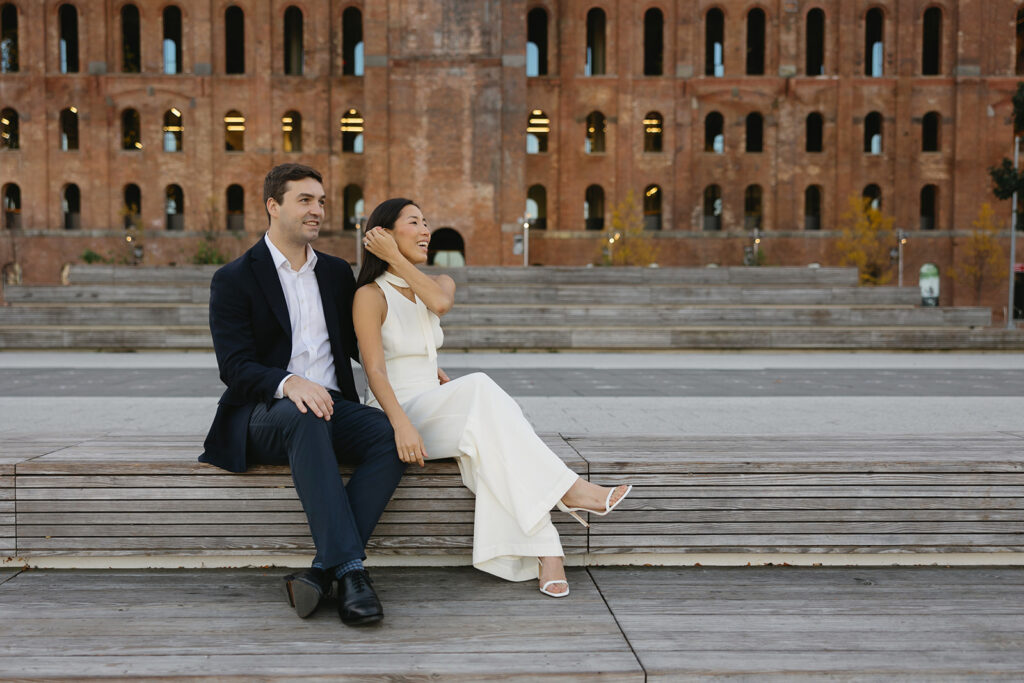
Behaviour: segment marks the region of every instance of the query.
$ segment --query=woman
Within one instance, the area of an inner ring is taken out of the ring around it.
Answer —
[[[424,459],[456,458],[465,485],[476,495],[473,562],[477,568],[513,582],[539,578],[541,592],[556,598],[569,595],[559,536],[550,518],[550,509],[556,505],[585,525],[577,510],[607,515],[632,488],[625,485],[612,489],[594,485],[575,474],[536,436],[516,402],[482,372],[450,381],[437,367],[436,351],[443,339],[439,319],[453,307],[455,283],[448,275],[428,276],[415,267],[427,261],[430,232],[419,208],[412,200],[398,198],[385,201],[372,212],[366,224],[374,227],[363,238],[367,254],[359,276],[353,306],[354,326],[368,383],[367,403],[382,408],[393,426],[399,454],[403,462],[423,465]]]

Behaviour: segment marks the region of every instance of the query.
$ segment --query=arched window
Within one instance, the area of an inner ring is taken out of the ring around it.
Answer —
[[[751,75],[763,75],[765,71],[765,38],[766,20],[764,11],[758,7],[749,11],[747,15],[746,74]]]
[[[21,195],[19,186],[13,183],[9,183],[3,186],[2,196],[4,216],[4,225],[6,229],[19,229],[21,226]]]
[[[705,119],[704,126],[704,151],[719,154],[724,154],[724,120],[722,116],[719,112],[715,111],[708,114]]]
[[[19,42],[18,19],[18,8],[12,3],[5,3],[0,9],[0,73],[11,73],[19,71]]]
[[[282,142],[282,150],[285,152],[302,152],[302,118],[300,113],[294,110],[286,112],[281,118]]]
[[[71,4],[62,4],[59,9],[58,15],[60,32],[59,47],[59,61],[61,73],[79,73],[78,16],[77,9]]]
[[[745,189],[744,198],[744,226],[746,230],[760,229],[762,226],[762,188],[758,185],[750,185]]]
[[[182,73],[182,12],[177,6],[167,6],[163,12],[163,73],[168,74],[177,74]]]
[[[184,230],[184,194],[181,187],[176,184],[171,184],[166,187],[165,192],[165,230],[176,231]]]
[[[869,208],[880,211],[882,204],[882,195],[880,187],[876,184],[868,184],[862,192],[862,197],[866,202]]]
[[[365,206],[363,192],[360,186],[354,184],[350,184],[345,187],[343,191],[343,216],[344,222],[343,229],[348,230],[353,230],[357,228],[361,217],[364,217],[365,211]]]
[[[643,121],[644,129],[644,152],[663,152],[663,116],[658,112],[648,112],[645,116]]]
[[[76,230],[81,228],[80,214],[81,206],[81,198],[80,191],[77,185],[72,183],[65,186],[62,195],[62,208],[65,230]]]
[[[1024,74],[1024,7],[1018,10],[1016,17],[1016,65],[1015,72],[1018,76]]]
[[[816,153],[823,151],[823,128],[824,122],[822,114],[815,112],[811,112],[806,119],[805,152]]]
[[[865,50],[864,55],[865,75],[873,77],[882,77],[884,70],[884,14],[881,8],[871,8],[865,16]]]
[[[868,154],[877,155],[882,154],[882,143],[883,121],[881,114],[877,112],[870,112],[864,120],[864,135],[863,144],[864,152]]]
[[[364,48],[362,18],[361,11],[355,7],[349,7],[342,14],[342,75],[364,76]]]
[[[585,226],[586,230],[602,230],[604,226],[604,193],[602,188],[598,185],[590,185],[585,192],[584,214]]]
[[[163,148],[165,152],[179,152],[183,151],[183,117],[181,111],[173,107],[165,113],[163,123]]]
[[[294,5],[288,7],[285,12],[283,25],[284,35],[284,74],[289,75],[302,75],[304,70],[303,17],[302,11]]]
[[[245,118],[241,113],[236,110],[231,110],[224,115],[225,137],[225,151],[244,151],[245,123]]]
[[[363,131],[364,133],[364,120],[360,113],[354,109],[349,109],[342,117],[340,123],[340,128],[342,135],[342,152],[362,154],[364,150]]]
[[[133,4],[127,4],[121,7],[121,19],[122,73],[139,73],[141,69],[140,21],[138,8]]]
[[[587,32],[585,75],[589,76],[606,74],[606,19],[605,12],[597,7],[588,11],[586,20]]]
[[[531,219],[531,229],[535,229],[542,230],[546,229],[546,190],[544,186],[539,184],[535,184],[528,189],[527,195],[525,215],[528,219]]]
[[[20,133],[19,116],[16,110],[9,108],[4,108],[0,113],[0,149],[11,150],[19,149],[20,143]]]
[[[137,110],[131,108],[123,110],[121,118],[122,140],[122,150],[141,150],[143,146],[141,139],[141,123],[140,116]]]
[[[528,120],[526,140],[527,144],[527,154],[533,154],[546,153],[548,150],[548,138],[550,131],[550,119],[542,110],[534,109],[529,115]]]
[[[428,265],[435,265],[441,267],[462,267],[466,265],[465,252],[465,244],[461,235],[451,227],[442,227],[432,232],[428,249]]]
[[[586,120],[586,128],[585,151],[588,154],[604,153],[606,150],[605,138],[606,130],[606,120],[604,116],[601,112],[595,111],[589,114]]]
[[[237,6],[233,5],[226,8],[224,16],[225,22],[225,72],[229,74],[245,74],[245,18],[243,10]]]
[[[935,230],[937,222],[937,210],[938,188],[935,184],[929,184],[922,187],[920,194],[920,219],[919,226],[921,230]]]
[[[657,185],[650,185],[645,188],[643,204],[644,222],[644,230],[662,230],[662,195],[661,188]]]
[[[61,111],[59,116],[61,132],[60,146],[62,151],[79,150],[79,120],[77,108],[72,106]]]
[[[821,217],[822,191],[820,186],[814,185],[810,185],[805,189],[804,204],[804,230],[821,230]]]
[[[724,76],[724,15],[721,9],[713,8],[705,14],[705,75],[709,76],[720,77]]]
[[[124,230],[137,229],[141,227],[141,211],[142,205],[141,190],[137,184],[132,183],[125,186],[123,190],[123,204],[121,212],[124,219]]]
[[[939,75],[941,71],[942,19],[942,10],[938,7],[931,7],[924,12],[923,21],[922,68],[922,75]]]
[[[542,7],[534,7],[527,16],[526,76],[533,77],[547,75],[548,71],[548,14]]]
[[[244,190],[242,186],[237,184],[231,184],[226,191],[227,220],[226,227],[228,231],[244,231],[245,227],[244,196]]]
[[[745,152],[759,153],[763,151],[763,126],[764,128],[763,116],[757,112],[752,112],[746,117],[745,126]]]
[[[941,145],[941,127],[940,129],[941,118],[939,113],[933,111],[925,114],[922,120],[922,146],[921,148],[923,152],[936,152],[940,151]]]
[[[664,71],[664,17],[660,9],[652,8],[647,10],[644,16],[644,75],[663,75]]]
[[[718,185],[711,185],[706,187],[703,193],[703,230],[708,231],[721,231],[722,225],[723,203],[721,189]]]
[[[817,76],[825,74],[825,12],[819,8],[814,8],[808,12],[805,25],[805,71],[808,76]]]

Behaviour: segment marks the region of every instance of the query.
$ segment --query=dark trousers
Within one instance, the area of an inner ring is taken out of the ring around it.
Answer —
[[[247,456],[251,464],[289,464],[295,487],[304,509],[317,552],[314,562],[328,569],[350,560],[365,558],[365,545],[399,482],[405,466],[398,457],[392,428],[385,414],[378,409],[343,399],[332,391],[334,412],[329,422],[315,416],[312,411],[302,414],[290,399],[279,399],[256,407],[249,421]],[[345,486],[338,469],[338,463],[353,465],[354,472]]]

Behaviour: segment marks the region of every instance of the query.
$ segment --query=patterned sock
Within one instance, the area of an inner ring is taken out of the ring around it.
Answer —
[[[357,558],[343,563],[335,568],[335,577],[340,580],[344,574],[354,570],[363,570],[364,568],[362,560]]]

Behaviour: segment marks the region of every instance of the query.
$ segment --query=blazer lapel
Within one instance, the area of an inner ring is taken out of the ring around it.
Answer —
[[[340,336],[340,323],[337,309],[335,305],[336,295],[328,274],[325,259],[318,258],[314,271],[318,283],[326,326],[331,343],[331,347],[337,364],[338,350],[342,348]],[[347,357],[342,353],[341,358]]]
[[[262,238],[251,250],[252,266],[258,283],[264,294],[271,309],[285,333],[291,337],[291,325],[286,302],[280,280],[275,268],[273,259],[265,242]]]

